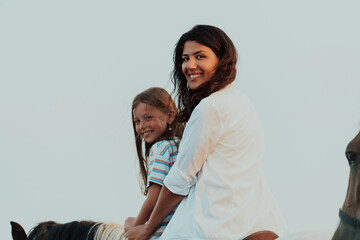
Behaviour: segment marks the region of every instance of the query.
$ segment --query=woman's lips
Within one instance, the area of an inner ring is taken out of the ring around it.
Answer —
[[[189,76],[190,80],[194,80],[202,76],[202,74],[197,73],[195,74],[189,74]]]

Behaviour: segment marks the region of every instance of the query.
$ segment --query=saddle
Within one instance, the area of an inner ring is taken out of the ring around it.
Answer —
[[[252,234],[243,239],[244,240],[274,240],[278,238],[278,235],[273,232],[269,231],[260,231]]]

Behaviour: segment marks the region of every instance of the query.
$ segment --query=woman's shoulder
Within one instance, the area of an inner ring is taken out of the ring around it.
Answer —
[[[218,91],[213,93],[207,97],[201,100],[199,104],[198,103],[199,108],[206,108],[216,110],[220,110],[227,107],[232,107],[237,106],[240,104],[245,104],[250,103],[248,97],[244,94],[236,87],[232,84],[229,84],[229,85],[222,89]]]
[[[252,106],[251,100],[250,100],[248,96],[237,87],[232,84],[229,84],[231,85],[221,90],[216,94],[215,94],[214,98],[218,98],[221,103],[225,103],[226,105],[238,107]]]
[[[212,94],[206,98],[202,99],[198,105],[195,108],[192,114],[195,118],[197,116],[205,120],[206,122],[206,118],[210,116],[214,116],[216,118],[220,121],[225,120],[228,118],[232,119],[236,116],[243,115],[247,113],[253,112],[254,108],[251,102],[248,97],[244,94],[237,88],[233,86],[229,86]],[[205,115],[206,117],[200,117]]]
[[[215,92],[210,95],[209,98],[210,99],[224,98],[227,99],[235,97],[246,98],[246,95],[239,90],[233,83],[232,83],[217,91]]]

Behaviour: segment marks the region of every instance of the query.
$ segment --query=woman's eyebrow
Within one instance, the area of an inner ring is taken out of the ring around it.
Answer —
[[[193,53],[190,54],[191,55],[197,55],[197,54],[205,52],[204,50],[200,50],[198,51],[197,51]],[[189,54],[182,54],[182,56],[188,56]]]

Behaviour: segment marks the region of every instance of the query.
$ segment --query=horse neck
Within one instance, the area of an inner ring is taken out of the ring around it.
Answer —
[[[342,210],[348,215],[354,218],[360,219],[360,181],[359,177],[360,177],[359,171],[360,167],[352,166],[350,170],[349,182],[347,191],[346,198],[342,207]],[[333,236],[332,240],[353,240],[360,239],[360,230],[348,225],[341,220],[339,225]]]
[[[333,236],[331,240],[356,240],[360,239],[360,234],[359,230],[351,227],[341,221],[340,222],[339,227],[338,227]]]
[[[347,214],[355,218],[360,218],[360,173],[359,175],[360,167],[358,166],[351,166],[350,171],[349,182],[347,191],[346,198],[342,207],[342,210]]]

